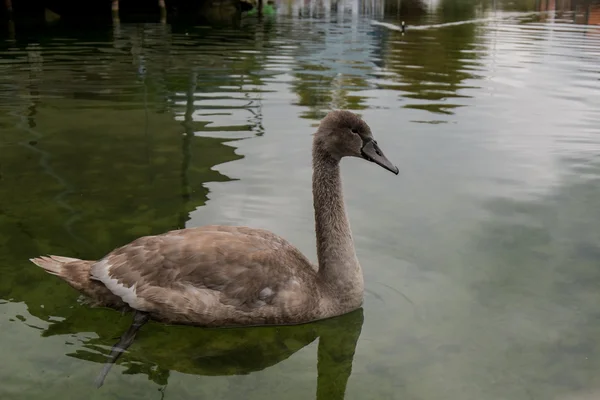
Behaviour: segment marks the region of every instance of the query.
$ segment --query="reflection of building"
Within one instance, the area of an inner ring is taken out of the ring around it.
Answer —
[[[538,0],[537,9],[540,11],[548,11],[553,10],[555,9],[556,1],[554,0]]]
[[[573,23],[587,25],[600,25],[600,4],[598,1],[582,0],[536,0],[536,7],[538,11],[556,11],[562,18],[566,17],[565,13],[572,14]]]
[[[588,9],[588,14],[587,23],[591,25],[600,25],[600,4],[596,4],[594,5],[590,5]]]
[[[279,13],[289,17],[287,29],[301,31],[310,36],[310,46],[302,46],[288,54],[293,61],[290,66],[294,79],[292,91],[298,95],[297,105],[309,108],[302,116],[311,119],[321,119],[328,110],[334,108],[346,108],[356,110],[363,108],[364,97],[361,92],[369,87],[368,82],[372,69],[372,61],[379,57],[373,55],[381,49],[372,28],[365,19],[382,19],[383,2],[375,1],[360,2],[356,0],[283,0],[288,6],[279,5]],[[315,28],[311,31],[306,33],[306,27],[309,22]],[[346,24],[347,29],[339,29]],[[305,21],[307,17],[311,18],[310,22]],[[362,20],[357,22],[359,15]]]

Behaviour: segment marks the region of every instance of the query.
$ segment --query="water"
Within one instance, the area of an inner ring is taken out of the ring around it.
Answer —
[[[126,25],[87,32],[60,30],[38,35],[18,31],[1,45],[0,83],[0,399],[156,399],[219,398],[356,399],[591,399],[600,395],[600,311],[600,26],[585,25],[598,15],[588,3],[558,4],[555,12],[544,12],[547,2],[442,0],[438,3],[346,3],[332,9],[314,4],[280,4],[276,21],[243,21],[241,28],[182,27],[156,24]],[[55,254],[94,259],[139,236],[211,223],[246,225],[269,229],[289,239],[314,261],[315,251],[310,183],[310,143],[318,120],[331,108],[352,108],[368,121],[383,150],[402,172],[397,176],[359,160],[343,161],[345,194],[358,254],[366,274],[365,309],[340,318],[299,327],[213,330],[148,323],[98,391],[92,386],[109,350],[130,323],[130,316],[81,304],[75,291],[27,261],[32,255]],[[394,29],[404,19],[409,27],[405,35]]]

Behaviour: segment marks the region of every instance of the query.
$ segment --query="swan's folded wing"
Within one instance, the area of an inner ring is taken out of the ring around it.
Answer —
[[[197,313],[209,314],[228,305],[241,312],[248,311],[286,299],[286,295],[291,290],[300,290],[300,283],[311,281],[316,270],[305,257],[285,240],[267,231],[238,228],[221,227],[220,229],[188,229],[157,236],[143,237],[111,252],[92,267],[92,278],[101,281],[110,290],[133,308],[144,311],[156,311],[157,306],[163,308],[163,313],[190,314],[193,319]],[[285,308],[285,303],[276,306]]]

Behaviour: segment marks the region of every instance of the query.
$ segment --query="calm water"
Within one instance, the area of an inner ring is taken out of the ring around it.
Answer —
[[[599,11],[585,2],[556,12],[539,13],[546,5],[526,0],[486,2],[443,0],[438,3],[350,3],[333,8],[316,5],[281,4],[275,21],[246,21],[237,29],[126,24],[86,33],[58,30],[38,36],[16,31],[15,40],[4,40],[0,50],[0,399],[343,399],[590,399],[600,397],[600,26],[589,24]],[[247,225],[269,229],[287,238],[315,261],[310,162],[311,137],[320,118],[333,107],[356,110],[369,122],[383,150],[401,169],[399,177],[358,159],[343,162],[345,193],[359,257],[364,268],[367,292],[363,310],[337,319],[298,327],[218,330],[147,324],[99,390],[92,386],[109,350],[131,321],[131,316],[80,304],[76,291],[28,262],[29,257],[47,253],[94,259],[139,236],[211,223]],[[403,20],[410,26],[405,35],[392,28]]]

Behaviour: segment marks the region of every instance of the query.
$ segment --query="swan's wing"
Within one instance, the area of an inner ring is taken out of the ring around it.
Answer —
[[[283,239],[267,231],[240,227],[204,227],[170,232],[163,235],[143,237],[113,251],[92,266],[91,273],[93,279],[101,281],[111,292],[120,297],[133,308],[143,311],[159,313],[165,317],[176,314],[188,315],[188,319],[209,318],[227,319],[226,313],[256,313],[257,307],[274,306],[286,312],[306,301],[303,291],[313,289],[304,285],[314,279],[315,269],[305,257],[293,246]]]

